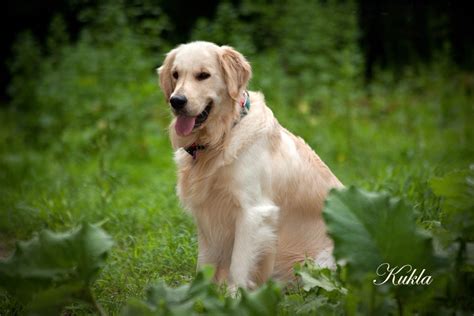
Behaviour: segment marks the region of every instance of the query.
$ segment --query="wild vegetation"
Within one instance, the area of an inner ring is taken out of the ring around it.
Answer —
[[[183,212],[175,196],[175,170],[167,134],[170,113],[157,84],[155,69],[162,61],[165,53],[176,44],[163,39],[162,35],[174,26],[159,8],[108,2],[78,12],[84,26],[77,39],[71,39],[62,16],[52,19],[48,39],[40,43],[29,33],[21,34],[12,50],[10,92],[11,102],[0,111],[0,256],[7,257],[17,248],[14,255],[0,263],[0,310],[8,314],[63,312],[76,315],[98,313],[138,315],[199,314],[291,315],[296,314],[448,314],[473,312],[474,152],[474,74],[461,69],[451,61],[449,46],[438,52],[433,62],[397,69],[378,69],[370,82],[365,82],[355,5],[350,2],[330,1],[307,3],[301,0],[290,0],[271,7],[260,1],[243,1],[238,7],[223,1],[212,19],[199,19],[190,38],[232,45],[245,54],[254,68],[250,89],[262,91],[280,123],[294,133],[303,137],[348,188],[330,193],[324,212],[340,265],[337,271],[317,268],[309,261],[294,270],[302,282],[287,287],[271,282],[255,293],[242,291],[236,300],[211,284],[209,268],[196,275],[196,237],[191,217]],[[432,276],[433,284],[413,286],[373,285],[377,267],[385,261],[393,266],[410,264]],[[14,247],[16,241],[34,238],[31,242]]]

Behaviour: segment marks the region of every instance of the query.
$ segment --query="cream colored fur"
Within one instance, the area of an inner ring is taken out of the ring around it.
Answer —
[[[265,103],[263,95],[257,92],[250,92],[250,112],[239,121],[240,100],[251,76],[251,68],[243,56],[232,48],[205,42],[194,42],[177,47],[168,54],[163,64],[159,69],[160,85],[167,99],[176,94],[185,95],[188,99],[187,110],[193,117],[202,112],[209,101],[213,101],[213,108],[206,122],[186,137],[178,137],[174,127],[176,117],[170,125],[170,136],[178,169],[177,193],[184,207],[192,213],[197,225],[199,250],[198,267],[208,263],[216,267],[216,282],[225,282],[233,288],[237,286],[252,288],[272,277],[282,280],[291,280],[293,266],[307,257],[314,258],[318,264],[332,267],[334,263],[332,256],[332,243],[326,234],[325,226],[321,213],[324,199],[329,189],[343,186],[325,164],[301,138],[295,136],[281,126]],[[193,143],[205,145],[206,149],[199,152],[195,160],[182,148]],[[196,74],[203,71],[208,72],[211,78],[200,81],[196,79]],[[172,76],[174,71],[180,75],[177,80]]]

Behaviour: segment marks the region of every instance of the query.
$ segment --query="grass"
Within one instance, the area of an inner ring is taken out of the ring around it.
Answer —
[[[172,159],[172,151],[166,135],[166,112],[164,104],[157,104],[153,116],[142,123],[148,126],[143,135],[109,143],[105,135],[91,151],[52,137],[49,145],[35,143],[32,135],[19,126],[21,114],[1,111],[0,129],[0,251],[7,252],[12,249],[15,240],[30,238],[35,231],[45,228],[60,231],[76,226],[82,221],[104,222],[103,226],[113,237],[116,243],[106,266],[96,283],[94,290],[100,303],[112,314],[116,314],[130,297],[143,297],[146,286],[158,279],[163,279],[173,286],[188,282],[194,277],[197,251],[195,230],[191,217],[183,212],[175,195],[175,169]],[[416,207],[421,222],[428,226],[429,221],[438,219],[439,202],[428,187],[428,181],[433,177],[458,168],[464,168],[474,161],[473,130],[473,102],[472,85],[458,86],[451,83],[473,75],[459,74],[452,80],[424,75],[406,78],[398,83],[379,81],[361,91],[346,91],[346,98],[340,105],[307,103],[302,99],[291,104],[283,103],[269,90],[267,100],[282,125],[304,138],[330,167],[343,183],[378,191],[383,190],[405,199]],[[0,293],[0,311],[12,304],[7,296]]]

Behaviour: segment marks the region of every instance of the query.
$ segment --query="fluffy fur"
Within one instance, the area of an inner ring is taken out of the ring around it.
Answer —
[[[343,186],[325,164],[301,138],[295,136],[281,126],[265,103],[263,95],[258,92],[249,92],[251,106],[248,114],[240,119],[240,101],[251,76],[251,67],[242,55],[230,47],[204,42],[194,42],[177,47],[168,53],[163,64],[159,69],[160,85],[167,100],[177,94],[186,96],[188,100],[185,109],[186,115],[197,116],[212,101],[213,107],[207,120],[189,135],[180,136],[175,132],[176,117],[172,120],[169,131],[178,170],[177,193],[184,207],[192,213],[197,225],[199,249],[198,267],[208,263],[216,267],[216,282],[226,282],[232,287],[241,286],[251,289],[272,277],[282,280],[292,279],[292,266],[308,257],[314,258],[318,264],[333,267],[332,243],[327,235],[321,213],[324,199],[329,189]],[[194,143],[207,146],[194,159],[182,148]],[[204,80],[195,79],[200,72],[210,73],[210,77]]]

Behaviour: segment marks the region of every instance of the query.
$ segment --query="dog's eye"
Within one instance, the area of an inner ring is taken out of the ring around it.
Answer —
[[[174,79],[178,79],[179,77],[179,75],[177,71],[174,71],[172,74],[172,75]]]
[[[196,76],[197,80],[201,81],[206,79],[210,77],[210,74],[205,72],[201,72]]]

